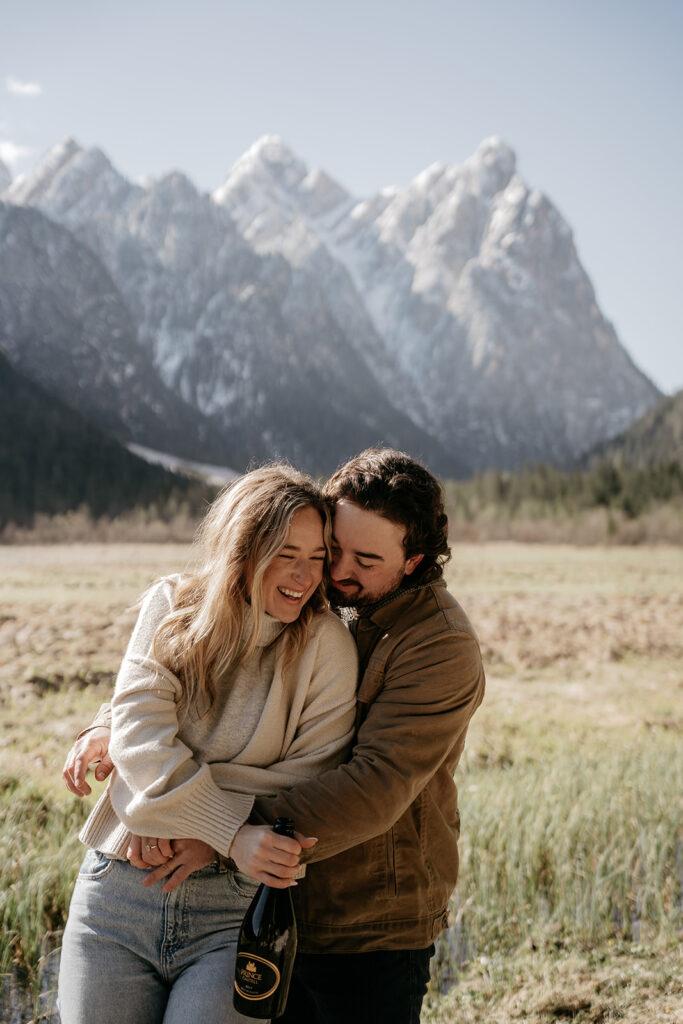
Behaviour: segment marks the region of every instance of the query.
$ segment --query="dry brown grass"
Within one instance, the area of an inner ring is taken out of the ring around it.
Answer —
[[[0,645],[3,655],[0,671],[0,691],[9,687],[23,689],[22,684],[31,674],[49,679],[57,672],[67,678],[116,670],[135,619],[135,613],[131,608],[147,585],[158,575],[182,569],[187,559],[188,547],[164,545],[89,545],[21,546],[0,548]]]
[[[674,742],[683,720],[683,548],[601,548],[490,543],[456,546],[448,572],[449,584],[478,628],[487,664],[488,693],[472,724],[463,765],[463,797],[468,797],[469,771],[508,772],[511,765],[581,748],[627,749],[634,739],[647,743]],[[131,608],[154,577],[184,568],[190,553],[187,545],[131,544],[72,544],[49,546],[0,546],[0,755],[5,771],[34,778],[53,801],[69,803],[58,775],[71,739],[109,694],[136,612]],[[466,1024],[624,1021],[628,1024],[670,1024],[683,1018],[678,958],[670,947],[589,950],[563,947],[481,957],[465,968],[454,991],[425,1008],[424,1024]]]
[[[552,731],[566,735],[658,727],[680,731],[683,722],[683,550],[676,548],[573,548],[565,546],[532,546],[503,543],[456,547],[448,573],[450,586],[463,604],[479,633],[487,671],[487,698],[473,722],[467,751],[470,758],[501,745],[523,745]]]
[[[198,517],[185,510],[164,518],[159,517],[155,506],[130,511],[115,518],[103,517],[95,520],[86,506],[60,515],[36,514],[30,527],[20,526],[14,523],[7,523],[0,531],[0,545],[22,545],[98,543],[119,544],[140,544],[155,543],[164,544],[187,543],[191,541],[198,524]]]
[[[190,552],[187,545],[73,545],[0,547],[0,748],[3,766],[8,772],[27,770],[54,792],[62,791],[58,773],[71,740],[101,702],[109,699],[114,678],[137,614],[133,606],[149,583],[163,573],[183,570]]]
[[[448,571],[449,584],[475,623],[482,643],[488,678],[487,697],[471,728],[466,757],[494,759],[543,741],[552,730],[580,735],[610,729],[680,729],[683,688],[683,548],[593,548],[490,543],[456,546]],[[36,733],[55,754],[40,754],[47,767],[83,720],[108,695],[135,618],[134,604],[147,585],[159,575],[183,569],[189,557],[189,545],[125,544],[72,544],[0,547],[0,712],[0,749],[10,770],[35,753]]]

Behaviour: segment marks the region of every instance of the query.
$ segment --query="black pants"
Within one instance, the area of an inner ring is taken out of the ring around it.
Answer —
[[[419,1024],[421,1006],[429,978],[429,961],[434,951],[432,947],[422,950],[386,950],[364,953],[332,954],[297,954],[286,1011],[272,1024]]]

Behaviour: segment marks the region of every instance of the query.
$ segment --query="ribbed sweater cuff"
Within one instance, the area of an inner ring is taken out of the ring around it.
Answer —
[[[84,825],[79,833],[79,838],[82,843],[92,849],[98,850],[108,855],[124,859],[130,841],[131,833],[117,818],[110,802],[108,791],[105,791],[100,797]]]
[[[178,812],[178,824],[182,827],[177,836],[199,838],[208,843],[220,854],[228,856],[230,847],[237,831],[248,820],[255,799],[253,795],[225,792],[216,787],[206,788],[202,793],[192,793],[192,797]]]
[[[248,819],[255,798],[251,795],[225,792],[218,789],[213,790],[207,787],[203,792],[193,794],[192,807],[188,803],[179,808],[171,829],[152,817],[136,826],[135,833],[170,838],[197,838],[209,843],[217,852],[227,857],[236,832]],[[111,803],[109,791],[105,791],[79,834],[80,841],[89,847],[120,858],[125,858],[132,831],[118,817]]]

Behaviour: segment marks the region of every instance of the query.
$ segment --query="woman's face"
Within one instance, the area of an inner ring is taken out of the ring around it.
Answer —
[[[322,580],[326,551],[323,541],[323,526],[320,513],[311,506],[299,510],[293,515],[285,545],[268,566],[263,576],[263,590],[265,610],[273,617],[285,623],[290,623],[297,619],[302,609]]]

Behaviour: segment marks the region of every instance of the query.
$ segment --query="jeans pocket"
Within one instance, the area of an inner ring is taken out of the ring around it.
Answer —
[[[79,870],[78,878],[92,880],[101,878],[111,870],[114,860],[99,851],[90,849],[87,852]]]
[[[228,875],[229,884],[236,894],[241,897],[246,899],[251,900],[255,894],[259,886],[259,882],[242,872],[238,871],[230,871]]]

